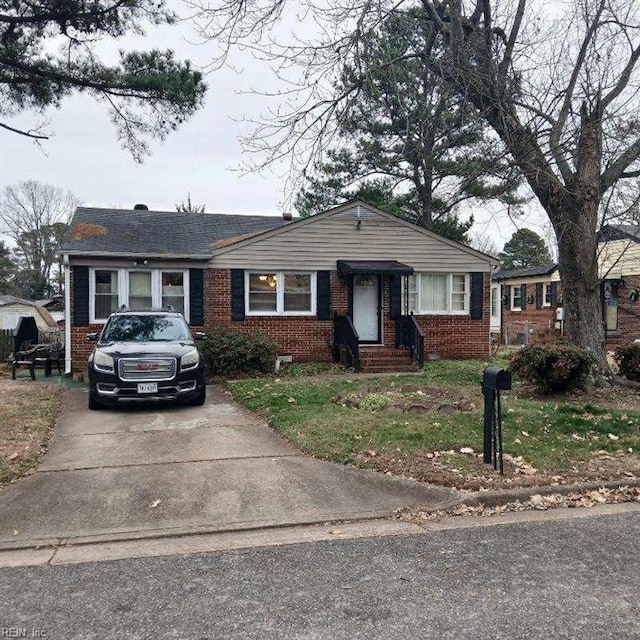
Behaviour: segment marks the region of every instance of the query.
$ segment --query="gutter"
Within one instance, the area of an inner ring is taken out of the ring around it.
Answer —
[[[63,254],[65,293],[64,291],[65,301],[65,375],[71,375],[71,322],[70,313],[71,309],[70,286],[70,271],[69,258],[68,254]]]

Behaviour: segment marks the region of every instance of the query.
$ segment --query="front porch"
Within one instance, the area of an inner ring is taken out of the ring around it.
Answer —
[[[335,361],[346,361],[358,371],[376,372],[397,371],[413,371],[420,368],[424,359],[424,333],[408,309],[408,297],[402,293],[408,291],[407,280],[414,272],[413,267],[396,261],[377,261],[337,260],[337,272],[341,283],[347,287],[348,313],[333,313],[333,356]]]

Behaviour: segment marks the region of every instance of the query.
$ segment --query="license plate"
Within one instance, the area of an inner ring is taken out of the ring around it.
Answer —
[[[138,383],[137,388],[137,393],[142,394],[157,393],[158,389],[157,383]]]

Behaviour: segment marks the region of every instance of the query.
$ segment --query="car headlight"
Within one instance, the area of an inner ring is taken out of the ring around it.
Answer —
[[[110,372],[114,372],[114,359],[109,355],[100,350],[96,350],[94,354],[93,360],[93,364],[96,369],[101,371]]]
[[[194,348],[194,349],[185,354],[181,359],[181,368],[182,370],[196,367],[199,364],[200,358],[198,350]]]

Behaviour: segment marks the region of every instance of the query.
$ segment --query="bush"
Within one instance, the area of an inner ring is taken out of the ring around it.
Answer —
[[[630,344],[620,346],[615,350],[614,359],[619,368],[619,373],[629,380],[636,381],[640,381],[640,343],[628,343]]]
[[[249,376],[273,371],[278,351],[277,344],[269,338],[258,332],[248,334],[223,327],[207,328],[207,337],[201,350],[206,362],[209,375],[227,377]]]
[[[564,391],[570,388],[583,388],[596,363],[596,359],[592,353],[586,350],[575,346],[558,344],[534,344],[523,348],[514,354],[509,361],[509,370],[520,377],[533,383],[544,393]]]

